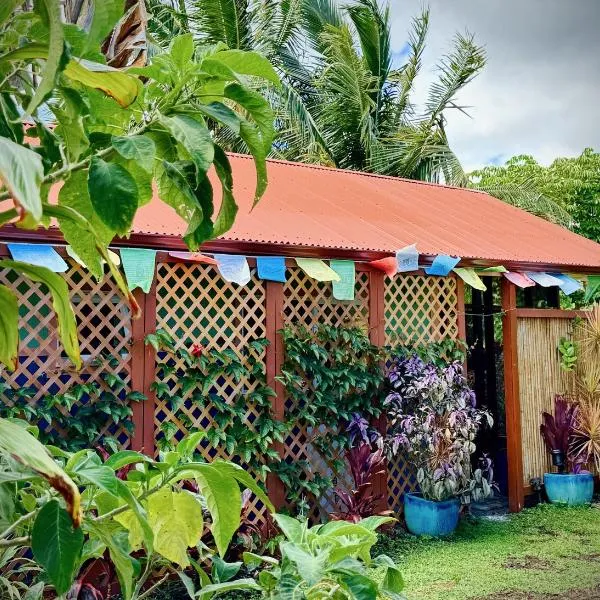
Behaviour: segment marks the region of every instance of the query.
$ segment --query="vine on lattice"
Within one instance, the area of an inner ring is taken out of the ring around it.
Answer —
[[[117,374],[113,372],[121,363],[118,357],[98,357],[91,362],[92,367],[107,367],[100,375],[101,383],[94,380],[75,384],[56,394],[47,394],[37,400],[38,390],[33,386],[26,386],[14,389],[8,382],[0,382],[0,417],[21,419],[38,428],[40,441],[68,451],[77,451],[88,447],[103,446],[114,452],[121,450],[123,446],[118,439],[112,435],[110,429],[115,427],[124,429],[131,438],[134,432],[134,424],[132,420],[132,403],[146,400],[146,396],[136,391],[126,392],[127,383]]]
[[[181,423],[187,430],[193,430],[195,426],[187,412],[180,410],[186,402],[204,409],[209,406],[212,422],[204,429],[206,441],[213,447],[222,447],[228,456],[237,457],[264,480],[269,470],[268,461],[279,461],[279,455],[273,447],[274,442],[282,442],[285,431],[285,424],[273,418],[272,403],[275,392],[266,382],[263,356],[268,340],[261,338],[250,341],[244,349],[243,359],[231,349],[209,349],[200,343],[194,343],[189,350],[175,345],[173,338],[165,331],[160,329],[146,336],[146,343],[152,345],[157,352],[166,353],[165,359],[158,365],[157,380],[150,385],[159,399],[167,403],[174,419],[161,423],[162,435],[156,441],[162,450],[170,448]],[[255,382],[254,388],[226,397],[218,392],[218,382],[224,378],[238,383],[251,380]],[[173,374],[180,385],[173,389],[164,381]],[[252,421],[248,421],[248,406],[253,406]]]
[[[281,331],[285,346],[285,359],[279,379],[285,388],[289,406],[286,416],[289,425],[302,432],[302,438],[293,442],[311,447],[314,451],[303,454],[311,456],[311,465],[307,459],[289,459],[272,467],[287,488],[287,499],[290,504],[305,508],[305,498],[333,493],[334,480],[344,466],[344,451],[349,447],[352,433],[368,435],[368,422],[380,414],[383,397],[383,373],[380,365],[385,361],[385,349],[372,345],[365,330],[359,327],[336,327],[320,324],[314,333],[303,327],[286,327]],[[316,451],[323,465],[315,464]]]

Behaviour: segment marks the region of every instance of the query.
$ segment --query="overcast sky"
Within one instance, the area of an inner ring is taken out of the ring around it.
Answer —
[[[448,134],[453,147],[467,170],[491,163],[499,163],[516,154],[531,154],[545,165],[558,156],[578,155],[584,147],[590,146],[600,150],[600,0],[430,0],[427,4],[431,7],[430,32],[418,93],[421,98],[426,84],[435,76],[434,65],[437,57],[449,49],[454,32],[467,30],[476,34],[476,40],[486,48],[488,61],[484,72],[466,88],[459,98],[461,104],[470,106],[471,119],[457,112],[449,115]],[[410,18],[418,13],[423,5],[421,0],[390,0],[392,19],[392,42],[394,51],[399,55],[404,47]]]

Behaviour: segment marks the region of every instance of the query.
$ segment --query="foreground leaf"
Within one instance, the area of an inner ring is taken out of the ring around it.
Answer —
[[[16,370],[18,359],[18,346],[19,342],[18,325],[19,316],[17,299],[13,292],[6,286],[0,284],[0,362],[4,364],[9,370]]]
[[[46,268],[12,260],[0,260],[0,267],[16,270],[33,281],[45,284],[48,288],[52,296],[54,310],[58,320],[58,332],[66,353],[77,369],[81,369],[82,364],[77,336],[77,326],[75,317],[69,297],[68,287],[64,279],[58,274]]]
[[[35,560],[44,568],[58,595],[62,595],[69,590],[74,579],[79,557],[83,546],[84,536],[81,528],[74,528],[73,523],[68,513],[62,508],[57,500],[51,500],[42,507],[33,524],[31,546]]]
[[[50,456],[44,446],[21,426],[16,423],[0,418],[0,451],[8,455],[46,479],[64,498],[70,515],[74,525],[78,528],[82,518],[80,504],[80,496],[78,488],[72,480]]]

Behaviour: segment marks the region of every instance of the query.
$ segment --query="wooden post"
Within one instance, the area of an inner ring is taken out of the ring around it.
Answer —
[[[383,272],[374,269],[369,272],[369,335],[371,343],[378,346],[385,346],[385,316],[384,303],[385,299],[384,278],[385,276]],[[386,461],[384,471],[375,477],[373,484],[374,493],[383,495],[381,503],[380,510],[387,510],[388,506],[388,487],[387,483],[388,477]],[[379,418],[375,420],[373,424],[377,429],[381,435],[385,436],[387,432],[387,419],[385,413],[382,413]]]
[[[266,337],[270,343],[266,351],[266,376],[267,384],[275,390],[276,396],[273,400],[273,415],[276,420],[283,421],[285,417],[285,391],[283,385],[274,378],[280,373],[284,357],[284,347],[281,335],[277,333],[283,326],[283,313],[284,297],[283,284],[271,281],[266,281]],[[267,488],[269,497],[277,509],[285,505],[285,488],[280,479],[273,473],[269,473],[267,480]],[[282,443],[276,443],[275,448],[283,459],[284,448]]]
[[[521,435],[521,416],[519,390],[517,338],[516,289],[514,284],[503,277],[501,286],[503,322],[504,376],[508,466],[509,506],[511,512],[520,512],[524,506],[523,461]]]
[[[140,318],[131,321],[131,337],[132,341],[131,350],[131,387],[132,391],[143,391],[144,387],[145,363],[144,336],[144,313]],[[131,441],[131,449],[137,451],[141,451],[144,445],[144,407],[145,401],[132,403],[132,420],[135,428]],[[145,303],[145,295],[140,288],[137,288],[133,291],[133,295],[143,312]]]
[[[144,431],[142,451],[149,456],[154,457],[156,447],[155,442],[154,421],[154,417],[156,405],[156,395],[151,386],[155,379],[156,371],[156,354],[154,348],[150,345],[144,345],[144,379],[142,392],[146,395],[147,399],[144,403]],[[145,296],[144,312],[142,318],[144,322],[144,336],[156,330],[156,275],[149,291]]]

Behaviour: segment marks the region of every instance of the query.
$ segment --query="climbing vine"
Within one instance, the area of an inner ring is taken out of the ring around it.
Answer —
[[[285,388],[288,428],[301,427],[307,431],[307,442],[321,454],[333,475],[326,475],[313,471],[306,460],[289,460],[273,466],[287,489],[289,502],[296,504],[307,494],[317,496],[334,485],[332,480],[344,465],[343,455],[353,438],[371,436],[370,422],[380,414],[384,397],[382,364],[386,361],[387,350],[371,344],[366,331],[359,327],[336,327],[321,325],[314,332],[302,327],[287,327],[281,331],[285,346],[285,359],[279,379]]]
[[[208,340],[193,344],[189,349],[176,346],[174,339],[166,332],[160,329],[146,337],[146,343],[152,345],[163,358],[158,364],[156,378],[152,386],[158,398],[165,401],[177,420],[189,430],[197,428],[183,407],[196,405],[202,408],[210,405],[211,425],[204,429],[206,439],[211,446],[224,448],[228,455],[239,458],[264,479],[270,470],[267,463],[279,460],[279,456],[273,445],[284,440],[285,424],[274,419],[271,403],[276,392],[266,384],[264,354],[269,341],[262,338],[251,341],[242,350],[241,356],[231,349],[208,348]],[[157,440],[160,449],[169,448],[179,430],[178,424],[170,420],[161,425],[162,434]],[[241,390],[225,395],[219,392],[219,384],[225,381],[232,381]],[[178,386],[170,385],[166,382],[173,373]],[[253,407],[251,419],[249,407]]]
[[[146,396],[136,391],[126,392],[126,384],[120,376],[106,369],[100,376],[103,383],[92,381],[75,384],[62,393],[48,394],[36,401],[34,399],[38,392],[34,386],[28,386],[15,389],[5,382],[0,382],[0,418],[20,418],[39,428],[39,438],[42,443],[52,445],[68,451],[77,451],[81,449],[101,445],[114,452],[122,449],[122,444],[107,431],[107,423],[112,422],[118,426],[122,426],[131,436],[135,430],[132,419],[132,403],[146,400]],[[103,356],[93,360],[92,366],[106,366],[114,371],[120,364],[119,358]]]

